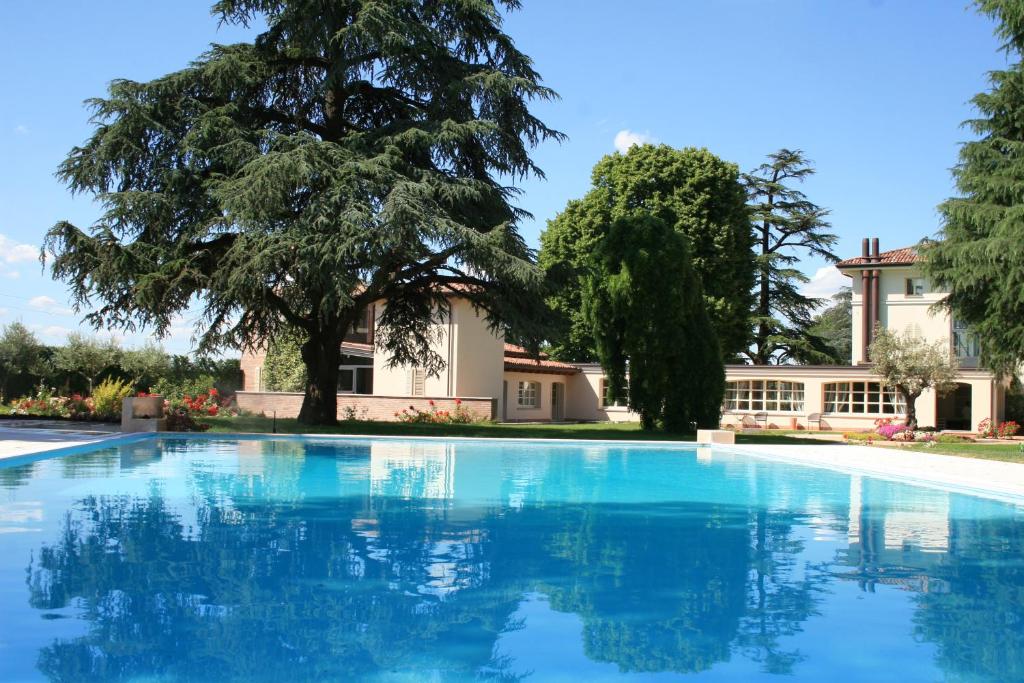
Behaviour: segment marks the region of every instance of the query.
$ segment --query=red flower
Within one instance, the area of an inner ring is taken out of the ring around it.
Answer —
[[[216,388],[212,388],[208,391],[209,396],[214,397],[218,396],[218,392]]]
[[[462,403],[461,399],[457,398],[455,398],[455,402],[454,400],[456,406],[460,406]]]
[[[434,406],[435,404],[434,400],[430,399],[432,400],[428,400],[428,404],[431,406]]]

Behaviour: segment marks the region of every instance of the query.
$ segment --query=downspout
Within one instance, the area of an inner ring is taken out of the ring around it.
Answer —
[[[453,376],[454,356],[453,345],[453,339],[455,307],[450,305],[448,319],[448,357],[447,380],[448,388],[447,393],[448,397],[454,397]]]
[[[881,271],[877,269],[877,264],[880,263],[879,248],[879,238],[872,238],[872,262],[876,264],[876,268],[872,274],[872,324],[869,339],[873,341],[876,327],[880,320],[880,279]]]
[[[870,340],[871,301],[870,270],[861,270],[862,310],[862,358],[861,363],[867,363],[867,351]],[[862,257],[863,263],[867,264],[870,260],[869,251],[869,241],[867,237],[862,240]]]

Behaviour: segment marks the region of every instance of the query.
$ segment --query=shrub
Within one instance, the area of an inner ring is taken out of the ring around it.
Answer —
[[[1019,431],[1019,425],[1014,421],[1008,421],[996,424],[991,419],[987,418],[978,423],[978,436],[982,438],[1002,438],[1004,439],[1013,437]]]
[[[395,418],[400,422],[411,423],[458,424],[466,424],[483,421],[476,414],[463,407],[460,399],[455,399],[456,406],[454,410],[438,410],[434,400],[429,401],[430,410],[424,411],[420,410],[411,405],[408,408],[394,414]]]
[[[891,440],[895,442],[911,442],[915,440],[915,432],[908,430],[903,430],[892,434]]]
[[[108,378],[95,388],[92,396],[95,416],[99,418],[112,418],[120,415],[123,400],[133,394],[132,385],[124,380]]]
[[[187,408],[181,407],[167,409],[166,414],[168,431],[187,432],[199,432],[208,430],[212,425],[196,421]]]
[[[907,428],[903,425],[884,424],[878,427],[877,432],[879,436],[886,440],[906,440],[902,438],[896,439],[897,435],[901,434],[907,431]]]
[[[186,396],[194,396],[208,393],[209,389],[215,386],[215,379],[212,375],[204,374],[192,378],[188,378],[177,381],[169,379],[162,379],[156,382],[152,388],[151,393],[161,395],[170,402],[180,401]]]

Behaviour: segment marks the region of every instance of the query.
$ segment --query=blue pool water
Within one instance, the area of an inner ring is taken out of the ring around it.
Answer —
[[[183,438],[142,441],[18,465],[0,465],[0,681],[84,682],[268,681],[823,681],[1024,681],[1024,507],[860,476],[782,464],[741,455],[666,447],[490,442]]]

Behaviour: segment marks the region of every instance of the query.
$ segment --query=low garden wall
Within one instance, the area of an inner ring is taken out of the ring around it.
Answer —
[[[354,417],[361,420],[396,421],[395,413],[410,409],[429,411],[433,408],[439,411],[454,411],[459,400],[462,409],[476,414],[479,419],[493,419],[496,414],[496,399],[481,397],[429,397],[385,396],[350,394],[337,394],[337,415],[339,420]],[[303,392],[266,392],[240,391],[235,394],[238,408],[245,411],[270,416],[276,412],[277,418],[297,418],[303,399]]]

